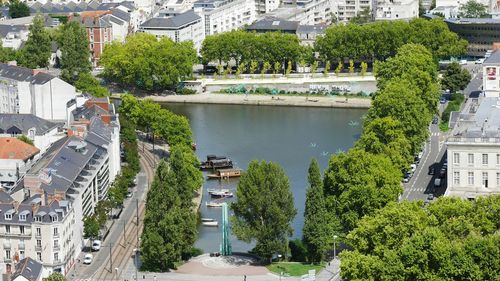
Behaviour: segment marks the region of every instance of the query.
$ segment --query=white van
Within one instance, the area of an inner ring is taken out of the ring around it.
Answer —
[[[441,185],[441,179],[440,178],[436,178],[434,182],[434,187],[440,187]]]

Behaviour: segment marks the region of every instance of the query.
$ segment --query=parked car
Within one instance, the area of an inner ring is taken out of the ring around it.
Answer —
[[[101,247],[101,241],[99,240],[94,240],[92,244],[92,250],[95,251],[99,251]]]
[[[463,59],[461,60],[460,60],[459,64],[462,65],[467,65],[468,61],[467,63],[467,60]]]
[[[84,264],[91,264],[93,260],[93,255],[91,254],[87,254],[84,256],[83,263]]]
[[[429,165],[429,170],[428,174],[430,175],[434,175],[435,173],[435,169],[432,164],[430,167]]]
[[[439,120],[437,116],[434,116],[432,120],[432,124],[437,124]]]
[[[417,167],[418,166],[414,163],[410,165],[410,169],[411,173],[415,172],[415,171]]]
[[[475,64],[483,64],[483,63],[485,59],[486,58],[481,58],[477,60],[476,59]]]
[[[439,176],[440,178],[444,178],[446,174],[446,169],[444,168],[443,167],[440,171]]]
[[[129,191],[126,196],[127,198],[131,198],[133,195],[133,193]]]
[[[440,178],[436,178],[434,181],[434,187],[436,188],[441,186],[441,180]]]
[[[434,199],[434,195],[432,193],[428,194],[427,200],[428,199],[430,201]]]
[[[411,172],[407,172],[404,177],[403,180],[404,183],[408,183],[411,178],[412,174]]]
[[[446,98],[442,97],[440,99],[440,104],[445,104],[446,102]]]

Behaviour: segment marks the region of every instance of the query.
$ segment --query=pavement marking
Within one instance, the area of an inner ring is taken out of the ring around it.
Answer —
[[[413,181],[412,184],[409,189],[409,192],[406,194],[405,199],[408,199],[410,194],[411,194],[411,190],[415,190],[415,184],[423,169],[423,166],[427,161],[432,151],[432,139],[430,144],[428,143],[425,144],[424,151],[425,151],[428,146],[428,151],[425,155],[425,158],[421,160],[417,168],[417,172],[416,176],[414,173]]]

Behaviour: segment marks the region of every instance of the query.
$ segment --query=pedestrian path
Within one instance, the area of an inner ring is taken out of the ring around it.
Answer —
[[[316,276],[316,281],[324,281],[341,280],[340,277],[340,259],[335,259],[331,261],[330,261],[326,267]]]

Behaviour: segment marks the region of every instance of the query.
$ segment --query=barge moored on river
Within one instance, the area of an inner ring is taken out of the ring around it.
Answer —
[[[241,175],[242,170],[240,169],[234,168],[236,169],[222,169],[215,171],[215,173],[214,174],[210,174],[206,177],[208,177],[208,179],[227,179],[233,177],[240,177]]]
[[[207,155],[207,161],[202,162],[200,166],[201,171],[202,170],[213,169],[220,169],[233,168],[233,163],[231,159],[225,156]]]

